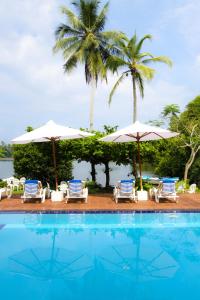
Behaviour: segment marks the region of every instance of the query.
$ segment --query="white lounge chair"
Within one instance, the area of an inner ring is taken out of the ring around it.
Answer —
[[[172,200],[173,201],[177,203],[178,203],[178,200],[179,196],[177,196],[175,186],[175,182],[174,180],[166,179],[167,180],[163,180],[163,181],[158,189],[155,193],[155,200],[158,204],[161,198],[166,199]]]
[[[85,203],[87,203],[88,195],[88,188],[86,188],[84,187],[84,183],[80,180],[70,180],[68,183],[67,194],[65,198],[67,203],[69,199],[84,199],[85,201]]]
[[[20,197],[23,199],[22,202],[23,204],[26,200],[31,199],[40,199],[42,203],[46,200],[45,199],[46,190],[42,188],[41,183],[37,180],[27,180],[25,181],[24,194]]]
[[[115,202],[118,203],[118,200],[121,199],[129,199],[134,202],[137,202],[136,194],[135,193],[134,182],[131,180],[121,180],[118,185],[118,186],[115,187],[113,191],[113,194]]]

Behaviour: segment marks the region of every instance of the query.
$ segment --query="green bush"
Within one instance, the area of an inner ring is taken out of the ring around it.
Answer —
[[[7,182],[5,181],[0,180],[0,188],[8,187],[7,186]]]
[[[142,181],[143,189],[143,190],[147,191],[153,187],[153,185],[147,181],[145,180]],[[136,190],[140,190],[140,178],[137,178],[135,185]]]
[[[96,183],[93,181],[87,181],[85,185],[88,189],[88,192],[92,194],[93,194],[97,193],[101,191],[102,187],[101,185]]]
[[[51,143],[31,143],[24,145],[14,145],[13,150],[14,164],[15,176],[19,178],[23,176],[30,179],[37,179],[41,181],[45,185],[47,181],[50,183],[51,188],[53,188],[55,184],[55,176],[53,164],[52,153],[52,147]],[[64,148],[60,142],[56,142],[56,159],[57,163],[58,183],[62,180],[67,180],[72,179],[72,163],[69,155],[70,151],[67,150],[67,144]]]

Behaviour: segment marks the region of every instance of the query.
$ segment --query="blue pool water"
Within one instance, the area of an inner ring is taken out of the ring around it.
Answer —
[[[5,300],[85,300],[173,300],[200,299],[200,213],[139,213],[137,214],[0,214],[0,299]]]

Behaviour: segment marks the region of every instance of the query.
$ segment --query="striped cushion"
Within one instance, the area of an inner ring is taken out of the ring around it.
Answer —
[[[133,185],[133,183],[129,181],[124,181],[120,183],[120,193],[124,194],[125,193],[132,193]]]
[[[162,189],[163,193],[175,193],[175,183],[173,182],[163,182],[163,186]]]
[[[25,183],[25,193],[31,195],[36,195],[38,192],[38,183]]]
[[[73,181],[69,181],[69,190],[70,194],[81,194],[82,192],[82,183],[80,179],[80,181],[78,180],[74,181],[76,180],[71,180]]]

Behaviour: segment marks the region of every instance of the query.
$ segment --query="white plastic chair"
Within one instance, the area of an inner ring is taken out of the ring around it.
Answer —
[[[14,178],[13,181],[13,189],[14,191],[16,187],[17,192],[18,191],[20,183],[20,180],[18,178]]]
[[[26,179],[25,177],[21,177],[19,180],[20,184],[24,190],[24,186]]]
[[[191,193],[195,193],[196,191],[197,185],[195,184],[191,184],[188,191],[186,192]]]
[[[7,184],[7,188],[8,187],[13,190],[14,177],[10,177],[6,179]]]

